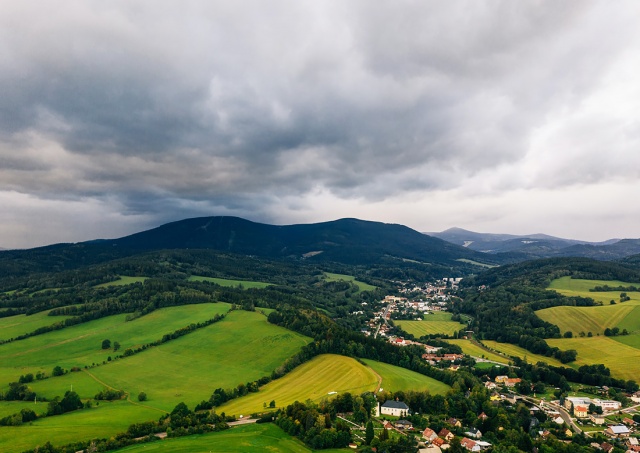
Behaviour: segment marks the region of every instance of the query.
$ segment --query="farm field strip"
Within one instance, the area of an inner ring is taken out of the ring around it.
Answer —
[[[491,340],[483,340],[482,342],[488,347],[510,356],[519,357],[526,360],[529,363],[545,362],[553,366],[562,366],[567,367],[568,365],[563,364],[558,360],[552,357],[547,357],[542,355],[534,354],[527,350],[518,346],[512,344],[499,342]],[[560,349],[569,349],[564,347]]]
[[[0,318],[0,339],[5,340],[16,337],[20,335],[32,332],[39,328],[51,325],[65,320],[69,318],[69,316],[48,316],[49,310],[31,315],[17,315],[9,317]]]
[[[441,334],[448,335],[452,335],[467,326],[456,321],[451,321],[451,313],[438,313],[440,314],[428,315],[424,315],[424,321],[394,320],[395,324],[408,333],[413,335],[417,338],[427,335]]]
[[[371,369],[362,365],[352,358],[331,354],[325,354],[317,357],[301,365],[283,377],[266,384],[256,393],[251,393],[244,397],[233,400],[217,408],[217,412],[239,415],[263,411],[265,402],[268,406],[272,400],[276,402],[276,407],[284,407],[296,401],[304,401],[308,399],[317,402],[324,398],[331,398],[330,392],[359,394],[365,391],[374,391],[378,385],[378,377]]]
[[[354,276],[344,274],[340,274],[325,272],[325,280],[328,282],[339,281],[343,281],[352,282],[357,285],[359,289],[358,293],[365,291],[372,291],[376,289],[376,287],[372,285],[356,280]]]
[[[118,280],[113,281],[100,284],[95,286],[96,288],[116,286],[122,286],[131,284],[136,283],[143,283],[149,278],[147,277],[125,276],[120,275]]]
[[[217,284],[221,286],[228,287],[236,287],[241,286],[246,289],[253,288],[265,288],[269,286],[273,286],[273,284],[269,283],[253,281],[235,280],[219,278],[200,276],[190,276],[187,281],[192,281],[209,282]]]
[[[387,391],[406,391],[410,390],[423,391],[428,391],[432,394],[445,394],[450,388],[447,384],[416,372],[392,365],[368,359],[360,359],[382,377],[381,388]]]
[[[493,352],[488,351],[480,346],[474,343],[469,340],[458,339],[445,340],[450,343],[461,347],[461,348],[465,354],[475,357],[486,358],[486,359],[503,363],[508,363],[509,359],[502,356]]]

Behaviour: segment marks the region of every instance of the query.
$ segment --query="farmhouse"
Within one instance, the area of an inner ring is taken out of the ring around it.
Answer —
[[[380,413],[384,415],[390,415],[399,417],[408,415],[410,411],[408,406],[404,402],[391,400],[387,400],[380,408]]]

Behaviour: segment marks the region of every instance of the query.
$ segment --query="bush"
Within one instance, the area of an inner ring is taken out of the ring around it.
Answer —
[[[138,401],[145,401],[147,400],[147,396],[145,392],[140,392],[138,395]]]

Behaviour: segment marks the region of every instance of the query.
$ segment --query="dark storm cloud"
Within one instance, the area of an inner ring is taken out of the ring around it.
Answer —
[[[579,107],[585,98],[601,87],[609,66],[620,59],[629,43],[637,43],[631,2],[614,9],[601,2],[416,2],[266,2],[71,1],[61,5],[16,1],[0,5],[0,189],[45,198],[101,200],[129,215],[165,220],[202,213],[234,213],[267,220],[282,200],[325,191],[338,198],[381,201],[401,194],[456,189],[495,168],[526,166],[527,177],[496,176],[496,186],[544,184],[549,187],[571,186],[585,171],[595,183],[617,171],[627,176],[631,170],[596,161],[597,148],[581,158],[580,172],[566,172],[561,164],[553,177],[541,171],[546,162],[534,158],[533,140],[553,114]],[[631,139],[618,141],[619,154],[626,155]],[[575,131],[585,127],[576,120]]]

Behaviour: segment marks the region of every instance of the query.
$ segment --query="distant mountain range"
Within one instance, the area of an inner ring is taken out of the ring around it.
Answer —
[[[445,231],[425,234],[480,252],[499,255],[504,259],[510,258],[514,261],[521,261],[531,259],[554,257],[586,257],[601,260],[615,260],[640,253],[640,239],[612,239],[601,242],[591,242],[560,238],[543,234],[521,235],[479,233],[457,228],[452,228]]]

